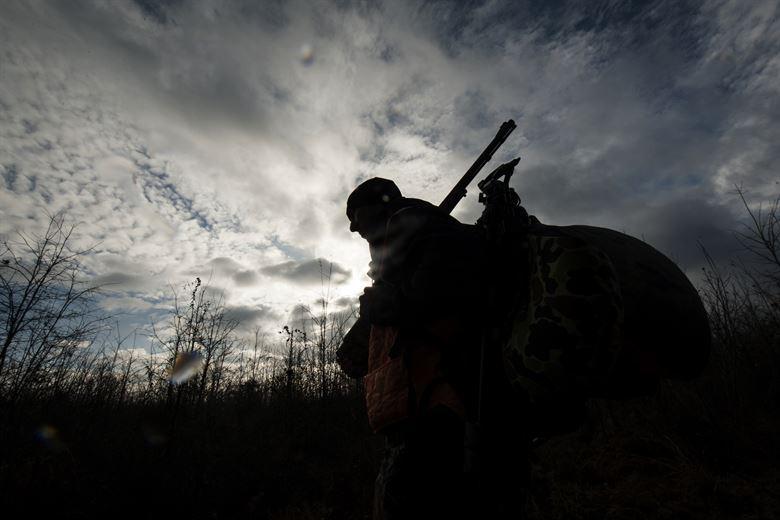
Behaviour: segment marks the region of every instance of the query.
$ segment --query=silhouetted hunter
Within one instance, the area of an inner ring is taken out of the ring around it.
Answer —
[[[529,439],[573,430],[582,422],[587,397],[623,398],[649,394],[662,377],[688,379],[701,373],[709,353],[709,327],[701,301],[687,278],[670,260],[645,243],[616,231],[588,226],[548,226],[527,215],[509,182],[519,158],[498,167],[478,184],[485,209],[475,225],[463,225],[449,215],[475,176],[515,127],[509,120],[439,207],[420,200],[403,197],[393,181],[374,177],[357,187],[346,202],[350,228],[368,241],[371,254],[370,276],[374,282],[360,297],[360,318],[346,336],[337,356],[342,369],[352,377],[365,377],[367,411],[371,428],[386,435],[387,447],[376,485],[374,518],[448,518],[465,517],[516,518],[522,507]]]
[[[345,339],[343,351],[368,352],[349,361],[350,356],[342,355],[342,363],[352,376],[365,375],[366,398],[369,420],[373,429],[386,435],[387,449],[376,487],[376,518],[451,518],[461,514],[475,493],[467,488],[468,479],[463,470],[465,424],[476,408],[476,378],[468,375],[468,367],[477,366],[482,317],[479,304],[484,295],[484,242],[476,227],[462,224],[437,207],[425,201],[403,197],[394,182],[374,177],[360,185],[349,197],[347,206],[350,228],[368,241],[372,259],[370,274],[375,283],[360,297],[360,322]]]

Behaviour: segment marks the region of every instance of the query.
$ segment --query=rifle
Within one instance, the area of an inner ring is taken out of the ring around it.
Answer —
[[[495,137],[439,205],[439,207],[447,213],[451,213],[460,200],[467,195],[467,187],[473,180],[486,163],[491,160],[492,156],[508,137],[516,127],[515,122],[510,119],[502,124],[498,132]]]
[[[501,298],[498,291],[499,283],[498,272],[506,272],[508,259],[507,254],[513,252],[512,246],[508,247],[507,238],[525,228],[527,224],[527,214],[520,204],[520,198],[512,187],[508,184],[520,159],[518,157],[494,169],[487,177],[478,183],[479,193],[479,202],[485,205],[483,212],[476,225],[485,232],[485,249],[489,264],[495,268],[486,273],[486,300],[487,308],[493,310],[505,297]],[[494,324],[483,328],[479,352],[479,359],[477,375],[477,398],[475,415],[466,420],[464,432],[464,457],[463,471],[476,490],[478,495],[484,491],[482,480],[480,474],[483,470],[481,463],[484,392],[488,350],[494,350],[501,330]],[[491,146],[502,136],[502,131],[508,123],[512,125],[503,137],[505,139],[515,126],[511,120],[503,125]],[[504,286],[509,280],[503,279]]]
[[[468,186],[516,127],[515,122],[510,119],[502,124],[494,138],[439,205],[447,214],[451,213],[459,201],[466,196]],[[354,373],[355,377],[359,377],[359,372],[365,369],[365,364],[361,359],[360,363],[350,365],[347,359],[348,354],[346,346],[351,345],[354,341],[367,335],[367,328],[365,323],[355,323],[345,337],[345,341],[339,349],[338,356],[343,358],[342,368],[349,365],[348,371],[353,372],[352,368],[355,368]],[[483,181],[483,183],[491,181],[505,172],[508,165],[501,165]],[[365,348],[367,340],[366,338],[361,347]],[[481,191],[484,186],[480,185]]]

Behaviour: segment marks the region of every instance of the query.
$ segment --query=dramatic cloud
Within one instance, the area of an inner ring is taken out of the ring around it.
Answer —
[[[339,284],[348,280],[350,276],[350,272],[345,268],[337,264],[329,262],[321,258],[301,262],[291,261],[284,262],[276,265],[268,266],[261,269],[262,273],[274,277],[279,277],[294,283],[310,285],[313,284]]]
[[[120,311],[131,312],[146,311],[151,309],[155,306],[148,301],[141,298],[127,297],[109,297],[101,300],[101,307],[109,312]]]
[[[98,276],[93,279],[94,284],[105,290],[141,290],[149,288],[149,282],[143,277],[126,273],[118,272],[112,272]]]
[[[261,305],[255,307],[249,306],[231,306],[227,307],[225,312],[226,318],[237,321],[241,330],[247,331],[251,331],[258,326],[274,326],[278,325],[281,316],[269,307]]]
[[[233,274],[232,278],[236,285],[241,286],[250,286],[255,285],[258,279],[257,275],[254,271],[248,270],[243,271],[239,271]]]
[[[531,0],[349,2],[170,0],[56,2],[11,0],[0,3],[0,234],[41,230],[49,214],[63,211],[77,227],[78,247],[91,249],[85,265],[91,274],[114,293],[108,307],[133,313],[133,323],[149,322],[172,290],[198,276],[222,289],[226,305],[239,309],[268,309],[269,320],[289,315],[297,305],[321,297],[320,258],[333,262],[332,301],[354,299],[364,285],[368,254],[365,244],[349,232],[343,205],[348,194],[361,180],[378,175],[393,179],[406,195],[439,202],[491,138],[502,121],[513,117],[519,126],[494,159],[494,164],[522,155],[513,184],[527,209],[546,223],[603,225],[645,238],[694,274],[703,263],[698,241],[720,259],[732,254],[730,231],[744,215],[733,184],[744,185],[751,205],[778,194],[780,122],[780,18],[774,1],[543,2]],[[464,222],[473,222],[480,213],[475,186],[454,213]]]
[[[358,304],[358,300],[355,298],[343,297],[345,298],[340,298],[336,299],[333,303],[337,308],[347,308],[351,306],[356,308]],[[318,303],[322,303],[321,299]]]

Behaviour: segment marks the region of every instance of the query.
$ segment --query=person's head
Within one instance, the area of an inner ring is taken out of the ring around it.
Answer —
[[[354,189],[347,200],[346,214],[350,222],[350,232],[357,232],[365,239],[370,242],[380,241],[384,233],[387,220],[391,213],[392,202],[402,198],[401,192],[392,180],[375,177],[364,182]]]

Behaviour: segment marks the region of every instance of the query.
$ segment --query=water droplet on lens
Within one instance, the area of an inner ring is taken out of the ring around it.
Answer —
[[[180,384],[185,382],[194,376],[198,372],[201,367],[202,361],[202,357],[199,352],[192,351],[190,352],[182,352],[177,355],[170,377],[170,382],[173,384]]]
[[[310,66],[314,61],[314,49],[310,44],[307,43],[301,46],[299,57],[301,62],[304,66]]]

